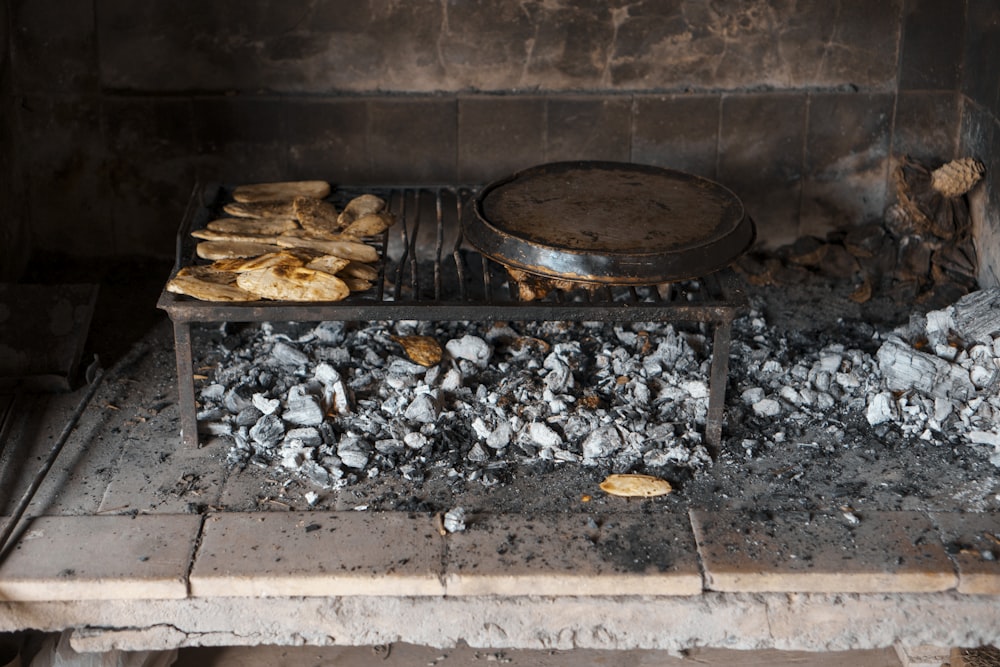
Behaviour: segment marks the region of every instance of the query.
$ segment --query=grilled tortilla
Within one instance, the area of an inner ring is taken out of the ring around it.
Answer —
[[[167,283],[166,288],[169,292],[190,296],[201,300],[227,302],[255,301],[260,298],[256,295],[235,285],[237,275],[223,271],[214,270],[209,267],[185,267]]]
[[[320,199],[305,197],[298,197],[293,200],[293,209],[297,219],[302,228],[310,232],[323,233],[336,233],[340,228],[338,221],[338,213],[334,205]]]
[[[269,268],[239,273],[237,280],[239,287],[268,299],[295,301],[338,301],[348,297],[350,290],[343,280],[327,273],[302,267],[292,267],[278,266]]]
[[[297,229],[298,225],[294,220],[288,219],[258,218],[240,218],[234,217],[217,219],[207,223],[206,229],[217,232],[228,233],[270,235],[275,235]]]
[[[276,245],[256,242],[216,241],[204,241],[197,244],[196,250],[198,257],[209,260],[217,260],[221,259],[254,257],[273,252],[279,252],[284,248]]]
[[[331,185],[325,181],[313,180],[311,181],[295,181],[262,183],[242,185],[235,188],[233,192],[234,201],[245,203],[268,201],[288,201],[300,196],[322,199],[330,195]]]
[[[224,205],[223,210],[234,217],[261,219],[284,219],[296,221],[296,215],[291,201],[263,201],[246,203],[234,202]]]
[[[342,228],[346,227],[359,218],[368,214],[377,213],[386,207],[386,202],[378,196],[370,194],[363,194],[351,200],[345,207],[338,217],[339,226]]]

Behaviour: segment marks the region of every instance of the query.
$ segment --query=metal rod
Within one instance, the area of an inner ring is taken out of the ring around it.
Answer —
[[[95,394],[100,385],[104,375],[103,369],[98,369],[87,390],[50,450],[40,469],[33,478],[25,492],[9,518],[0,535],[0,560],[6,552],[7,542],[27,508],[79,421]]]
[[[443,228],[442,191],[437,189],[435,199],[436,223],[435,257],[434,264],[434,274],[433,278],[434,286],[434,298],[438,301],[441,297],[441,260],[443,244]]]

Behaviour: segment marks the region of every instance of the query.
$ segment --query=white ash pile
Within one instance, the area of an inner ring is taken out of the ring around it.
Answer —
[[[846,442],[850,434],[859,440],[864,437],[856,428],[870,395],[878,391],[880,380],[876,361],[864,347],[874,348],[875,330],[865,325],[845,326],[827,336],[825,342],[810,336],[799,336],[793,340],[768,325],[755,307],[749,315],[735,322],[732,349],[730,392],[727,399],[730,428],[745,434],[738,442],[748,459],[766,448],[786,443],[809,447],[830,447],[832,442]]]
[[[991,462],[1000,467],[1000,288],[970,293],[949,307],[911,318],[910,324],[888,335],[877,355],[885,389],[872,398],[867,409],[867,419],[873,426],[889,422],[898,423],[904,434],[932,441],[959,440],[970,444],[992,446]]]
[[[801,447],[830,447],[863,443],[873,436],[890,440],[923,440],[935,445],[991,446],[990,462],[1000,467],[1000,290],[984,290],[970,293],[948,308],[912,317],[908,325],[884,335],[865,325],[860,330],[835,332],[856,344],[802,340],[791,341],[775,333],[756,311],[736,322],[733,345],[732,380],[738,396],[728,402],[731,427],[735,422],[746,435],[740,442],[747,456],[786,441]]]
[[[230,461],[285,468],[323,487],[337,487],[392,471],[418,483],[432,470],[490,485],[504,478],[509,464],[539,461],[605,466],[620,471],[670,466],[695,470],[711,461],[696,425],[703,426],[707,410],[709,357],[704,334],[683,333],[666,324],[529,323],[512,326],[501,324],[404,322],[359,324],[327,322],[313,325],[263,325],[224,335],[216,351],[220,359],[211,382],[200,389],[199,427],[211,434],[233,438]],[[420,335],[444,343],[439,363],[415,364],[400,341]]]

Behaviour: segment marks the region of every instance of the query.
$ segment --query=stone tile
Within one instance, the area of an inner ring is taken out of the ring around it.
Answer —
[[[584,160],[630,161],[631,97],[571,96],[549,98],[547,104],[547,134],[545,154],[545,161]]]
[[[329,512],[213,513],[207,517],[200,547],[190,576],[191,594],[197,597],[226,596],[324,596],[365,595],[422,596],[443,594],[443,542],[430,516],[397,513]]]
[[[457,102],[453,97],[433,98],[386,98],[369,101],[369,147],[372,179],[376,182],[392,184],[413,184],[454,183],[456,179],[458,148],[456,144],[458,133],[458,119]]]
[[[173,257],[177,228],[183,216],[190,192],[195,183],[195,172],[191,157],[194,152],[194,135],[191,103],[185,99],[160,99],[121,97],[110,97],[103,100],[102,112],[110,154],[108,165],[111,174],[111,193],[114,203],[111,210],[117,254]]]
[[[288,149],[288,179],[319,179],[348,184],[371,182],[371,162],[368,149],[368,100],[363,98],[338,98],[334,99],[314,99],[288,100],[285,106]]]
[[[558,596],[621,595],[696,595],[702,591],[702,583],[694,542],[687,515],[666,512],[653,515],[624,515],[604,516],[549,514],[532,517],[517,515],[492,515],[470,516],[465,531],[447,535],[446,591],[448,595],[547,595]]]
[[[961,90],[972,99],[987,108],[996,116],[1000,116],[1000,79],[995,75],[1000,69],[1000,8],[994,0],[968,0],[966,10],[966,32],[965,36]]]
[[[179,599],[187,596],[186,578],[202,518],[196,515],[138,515],[134,516],[52,516],[35,518],[25,529],[19,541],[0,566],[0,600],[13,601],[103,600],[124,599]]]
[[[111,216],[110,176],[107,164],[109,153],[101,127],[100,106],[95,98],[74,96],[56,97],[32,95],[24,98],[18,112],[23,146],[31,146],[22,153],[22,168],[26,176],[32,239],[36,249],[82,255],[100,256],[109,254],[109,240],[113,239]]]
[[[799,234],[823,237],[826,232],[862,224],[870,220],[881,219],[885,208],[889,168],[889,145],[893,98],[890,94],[831,93],[811,95],[809,100],[808,125],[806,134],[805,173]]]
[[[894,155],[909,155],[916,159],[932,162],[945,162],[956,157],[958,134],[956,130],[960,119],[961,97],[955,92],[899,92],[897,101],[892,150]]]
[[[756,223],[759,242],[769,245],[780,245],[794,240],[798,234],[806,118],[806,95],[791,93],[761,93],[726,96],[722,101],[718,180],[731,189],[742,199],[748,213]]]
[[[99,86],[93,4],[89,2],[64,3],[57,0],[17,0],[10,3],[10,20],[16,28],[11,34],[15,78],[21,91],[33,93],[44,92],[64,94],[73,93],[95,92]]]
[[[716,178],[719,142],[719,128],[721,97],[717,95],[671,95],[667,96],[637,96],[635,100],[632,137],[632,158],[637,162],[681,170],[709,178]]]
[[[958,579],[928,517],[918,512],[870,512],[857,515],[861,522],[853,526],[843,515],[802,512],[711,512],[691,510],[691,518],[706,578],[706,588],[726,592],[801,592],[805,593],[924,592],[942,591],[954,588]]]
[[[958,568],[958,591],[962,593],[977,594],[1000,595],[1000,515],[993,513],[951,513],[937,512],[930,515],[941,534],[945,550],[955,562]]]
[[[196,98],[193,103],[195,144],[197,155],[197,175],[201,180],[233,183],[284,180],[288,172],[288,147],[285,139],[286,110],[285,103],[273,100],[230,98]]]
[[[541,97],[499,97],[461,97],[458,101],[459,124],[458,133],[458,182],[469,185],[484,184],[503,177],[515,171],[545,162],[545,99]]]
[[[902,46],[899,89],[920,90],[954,90],[958,88],[962,61],[965,27],[965,13],[951,0],[905,0],[902,33]]]

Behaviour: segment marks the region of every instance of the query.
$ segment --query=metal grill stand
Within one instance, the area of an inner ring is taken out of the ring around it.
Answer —
[[[163,291],[156,305],[168,313],[174,328],[182,440],[186,446],[198,447],[197,413],[193,371],[191,323],[294,321],[367,321],[412,319],[428,321],[519,321],[686,322],[714,324],[713,355],[709,383],[709,400],[705,433],[706,443],[714,455],[720,445],[733,318],[746,309],[747,301],[731,273],[724,271],[701,277],[698,290],[687,290],[679,285],[639,287],[602,287],[596,290],[555,291],[543,300],[527,302],[517,300],[517,289],[503,267],[477,253],[464,242],[459,222],[473,195],[469,188],[441,187],[395,187],[339,188],[332,197],[338,207],[364,191],[382,196],[400,221],[378,241],[383,261],[377,286],[336,303],[257,302],[227,303],[201,301]],[[177,237],[177,258],[174,271],[196,262],[191,232],[220,215],[232,189],[224,185],[196,186]]]

